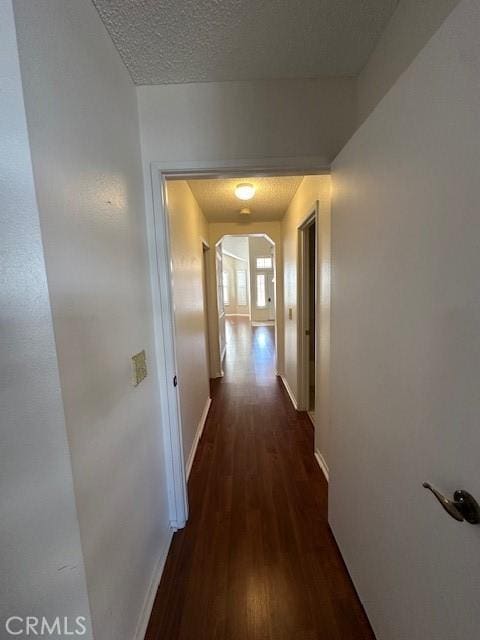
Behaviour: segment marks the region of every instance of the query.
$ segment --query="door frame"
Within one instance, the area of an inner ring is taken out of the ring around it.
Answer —
[[[219,372],[221,378],[224,375],[223,364],[226,352],[226,343],[225,320],[226,315],[225,306],[223,286],[223,260],[222,239],[215,244],[215,269],[213,274],[215,287],[215,298],[217,314],[216,313],[216,318],[218,325],[218,336],[219,360]],[[220,328],[222,321],[223,331]]]
[[[207,369],[209,380],[211,379],[211,370],[212,370],[210,354],[210,322],[209,313],[208,294],[210,278],[210,246],[208,242],[202,239],[201,241],[202,247],[202,277],[203,291],[204,313],[204,322],[205,344],[207,365]]]
[[[307,157],[282,158],[227,161],[155,161],[150,163],[149,172],[145,174],[145,204],[154,322],[155,346],[155,358],[158,375],[158,388],[166,471],[170,525],[172,529],[179,529],[185,526],[188,518],[188,503],[186,473],[186,463],[183,451],[182,428],[178,387],[173,384],[177,371],[173,298],[172,293],[172,267],[167,204],[166,178],[189,179],[196,177],[241,177],[248,173],[252,176],[307,175],[330,174],[330,167],[323,158]]]
[[[317,391],[318,378],[317,371],[318,347],[318,245],[319,202],[318,199],[305,216],[297,228],[298,240],[297,265],[297,350],[298,357],[297,376],[297,404],[299,410],[309,411],[309,383],[310,379],[309,364],[309,337],[306,333],[309,320],[308,264],[309,253],[308,244],[308,231],[311,225],[315,223],[315,285],[314,294],[315,316],[315,395]]]

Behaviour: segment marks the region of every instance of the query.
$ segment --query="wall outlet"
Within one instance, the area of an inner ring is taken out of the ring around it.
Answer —
[[[147,375],[146,354],[145,350],[141,351],[132,357],[133,381],[134,386],[138,386],[143,380]]]

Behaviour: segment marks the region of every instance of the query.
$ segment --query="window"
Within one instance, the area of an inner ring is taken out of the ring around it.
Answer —
[[[265,277],[265,274],[257,274],[256,279],[256,307],[265,307],[266,305]]]
[[[223,293],[223,299],[224,305],[229,305],[229,273],[225,271],[224,270],[222,275]]]
[[[257,257],[256,260],[256,268],[259,269],[272,269],[272,257]]]
[[[247,279],[245,270],[237,270],[236,273],[237,305],[240,306],[247,306]]]

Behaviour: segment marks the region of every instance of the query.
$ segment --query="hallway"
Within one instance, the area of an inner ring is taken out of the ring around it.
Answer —
[[[189,480],[190,517],[187,527],[175,534],[152,612],[146,640],[255,640],[370,640],[374,637],[349,579],[327,523],[327,484],[313,456],[313,430],[307,415],[296,412],[274,371],[274,328],[264,326],[251,328],[248,319],[236,318],[227,321],[227,350],[224,366],[225,376],[212,384],[213,401]]]

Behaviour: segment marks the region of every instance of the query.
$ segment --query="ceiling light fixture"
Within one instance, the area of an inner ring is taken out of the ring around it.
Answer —
[[[241,200],[249,200],[254,197],[255,192],[255,188],[252,184],[248,183],[239,183],[235,188],[235,196]]]

